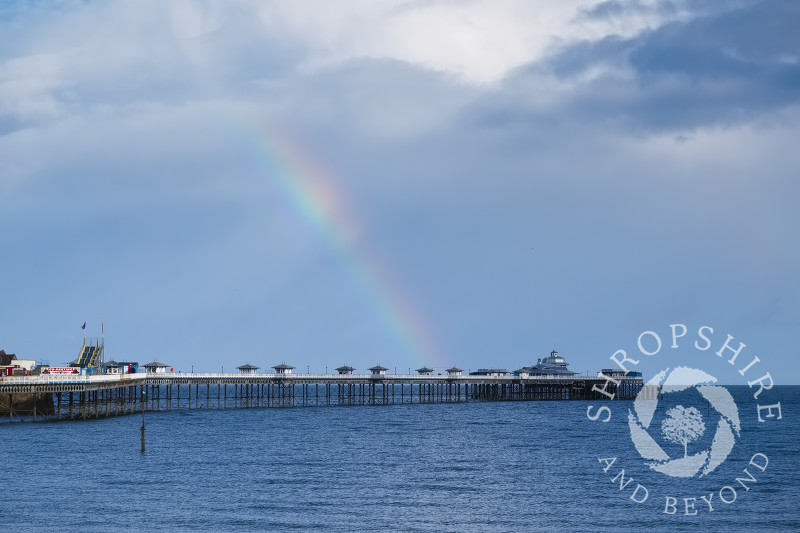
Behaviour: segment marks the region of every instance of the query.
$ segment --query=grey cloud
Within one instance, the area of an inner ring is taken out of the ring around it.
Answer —
[[[125,10],[112,4],[78,9],[75,4],[68,4],[73,10],[59,18],[58,6],[28,7],[14,15],[24,19],[25,25],[13,18],[4,18],[0,11],[0,33],[7,37],[0,46],[0,135],[30,127],[37,127],[92,112],[141,104],[158,104],[177,106],[194,101],[243,98],[253,82],[290,77],[306,53],[300,44],[294,43],[275,32],[266,32],[249,11],[233,9],[220,13],[218,24],[205,32],[184,36],[166,20],[157,4],[141,4],[127,19]]]
[[[675,15],[680,9],[678,3],[669,1],[661,2],[655,4],[642,2],[641,0],[634,0],[630,1],[620,0],[609,0],[594,5],[581,11],[579,19],[610,19],[632,14],[648,14]]]
[[[567,87],[559,106],[548,111],[563,117],[623,124],[630,128],[648,131],[678,131],[735,124],[795,106],[800,100],[800,3],[784,2],[759,2],[710,12],[696,13],[692,20],[672,22],[630,38],[608,37],[597,41],[572,43],[542,61],[520,70],[506,81],[502,99],[489,100],[484,117],[488,123],[503,122],[503,117],[514,114],[505,109],[509,94],[519,94],[513,101],[525,103],[526,97],[521,91],[537,78],[554,77]],[[615,10],[628,6],[635,10],[641,7],[640,3],[614,2]],[[582,82],[581,77],[599,68],[605,73]],[[527,120],[540,121],[542,111],[527,114]]]
[[[578,19],[583,20],[601,20],[618,19],[628,16],[657,15],[661,17],[671,18],[685,12],[690,11],[695,14],[714,12],[720,10],[720,2],[713,0],[661,0],[656,2],[639,0],[608,0],[581,10]],[[726,8],[740,7],[751,3],[754,0],[731,0],[725,3]]]

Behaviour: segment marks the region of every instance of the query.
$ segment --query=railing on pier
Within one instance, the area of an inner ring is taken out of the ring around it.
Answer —
[[[491,381],[495,382],[528,381],[571,382],[586,380],[601,380],[605,378],[589,376],[531,375],[525,377],[511,374],[496,376],[474,375],[440,375],[402,374],[289,374],[267,373],[190,373],[138,372],[140,373],[110,374],[52,374],[0,377],[0,389],[3,385],[20,384],[70,383],[100,383],[147,379],[198,379],[207,380],[212,379],[274,380],[317,380],[340,381],[379,380],[412,381],[469,381],[482,382]],[[612,379],[619,381],[641,381],[640,377],[630,377],[616,376]]]
[[[583,380],[602,380],[606,379],[598,376],[531,375],[521,376],[513,374],[499,375],[451,375],[439,374],[435,375],[415,374],[307,374],[294,373],[290,374],[270,373],[189,373],[177,372],[173,373],[157,372],[149,372],[145,374],[148,378],[169,379],[241,379],[264,380],[275,379],[290,380],[294,379],[301,380],[315,379],[324,380],[355,380],[376,379],[409,381],[414,380],[430,381],[449,380],[472,381],[482,381],[491,380],[500,382],[524,380],[529,381],[543,380],[557,382],[571,382]],[[613,379],[619,381],[641,381],[641,377],[634,377],[614,376]]]
[[[97,375],[69,374],[49,374],[22,376],[5,377],[0,380],[0,391],[2,391],[2,386],[15,384],[20,385],[77,383],[111,383],[134,380],[142,380],[147,378],[150,374],[139,373],[134,374],[101,374]]]

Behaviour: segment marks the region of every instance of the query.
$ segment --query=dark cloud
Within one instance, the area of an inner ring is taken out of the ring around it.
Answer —
[[[684,2],[665,1],[656,3],[646,3],[640,0],[610,0],[593,5],[583,10],[578,19],[600,20],[613,19],[633,14],[638,15],[648,15],[655,14],[663,16],[675,16],[680,10]]]
[[[724,3],[714,0],[658,0],[654,1],[640,0],[607,0],[583,9],[579,12],[577,19],[581,21],[589,20],[610,21],[623,19],[632,16],[656,16],[666,20],[685,15],[691,14],[696,15],[717,13],[721,10],[728,10],[747,6],[758,0],[730,0]]]
[[[790,1],[752,3],[710,12],[705,6],[688,21],[675,21],[629,38],[610,36],[600,40],[571,43],[541,62],[523,69],[507,80],[505,92],[529,86],[531,79],[554,76],[568,87],[558,109],[550,109],[563,117],[575,117],[579,120],[610,121],[645,130],[690,130],[707,126],[724,126],[751,120],[796,105],[800,98],[800,4]],[[643,10],[641,2],[608,2],[599,6],[593,13],[622,13],[624,9]],[[501,120],[506,113],[501,106],[490,106],[489,121]],[[537,120],[539,113],[527,116],[531,120]],[[526,98],[522,96],[513,101],[525,103]],[[590,76],[598,70],[605,73]]]

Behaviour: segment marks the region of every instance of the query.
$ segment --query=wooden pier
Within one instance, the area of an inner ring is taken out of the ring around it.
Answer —
[[[65,375],[10,377],[0,380],[0,411],[5,413],[1,420],[8,421],[82,420],[152,411],[168,411],[182,409],[284,408],[290,407],[376,405],[501,401],[588,400],[633,399],[642,387],[641,377],[522,377],[513,375],[491,376],[393,375],[275,374],[226,374],[138,373],[134,374],[81,376]]]

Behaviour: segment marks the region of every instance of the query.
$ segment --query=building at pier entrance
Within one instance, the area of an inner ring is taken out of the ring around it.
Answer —
[[[126,361],[121,361],[110,360],[100,364],[103,373],[108,374],[125,374],[136,373],[138,370],[138,362]]]

